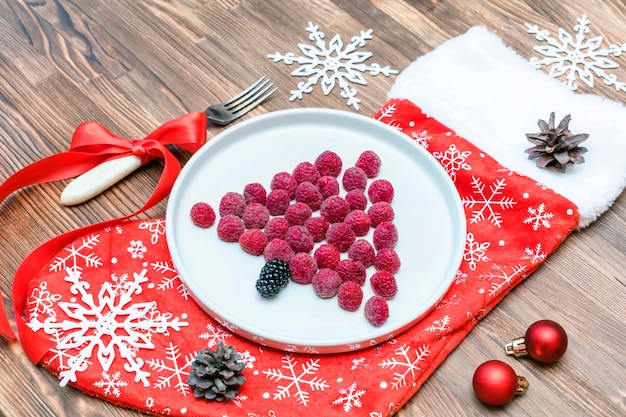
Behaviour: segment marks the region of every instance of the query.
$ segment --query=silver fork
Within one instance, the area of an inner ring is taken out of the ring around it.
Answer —
[[[142,166],[142,161],[138,156],[131,155],[107,161],[78,176],[66,186],[60,197],[61,204],[68,206],[82,203],[96,196],[124,178]],[[209,121],[218,125],[223,126],[233,122],[266,100],[277,90],[265,75],[240,93],[223,102],[208,107],[204,111]]]

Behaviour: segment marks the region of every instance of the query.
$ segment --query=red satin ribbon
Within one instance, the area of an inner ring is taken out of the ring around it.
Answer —
[[[20,341],[26,354],[33,363],[37,364],[53,345],[51,341],[38,335],[28,327],[24,317],[27,301],[27,290],[29,282],[50,260],[53,256],[76,239],[90,231],[118,223],[151,208],[168,195],[181,169],[180,163],[165,145],[175,145],[191,152],[198,150],[206,141],[206,114],[199,112],[193,112],[165,123],[142,139],[130,141],[116,136],[98,123],[88,122],[82,124],[75,130],[69,151],[52,155],[23,168],[7,179],[0,187],[0,204],[13,192],[30,185],[75,177],[108,160],[130,155],[139,156],[144,164],[153,158],[163,158],[165,162],[163,172],[150,198],[140,209],[130,215],[84,227],[58,236],[41,245],[25,258],[17,270],[13,281],[12,294],[13,309]],[[5,311],[2,297],[0,295],[0,334],[10,339],[16,339],[12,329]]]

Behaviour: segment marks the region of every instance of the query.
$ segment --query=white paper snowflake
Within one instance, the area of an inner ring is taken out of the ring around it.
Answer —
[[[367,40],[372,39],[373,30],[361,31],[360,35],[352,37],[350,43],[344,46],[342,39],[337,33],[327,45],[325,39],[325,34],[319,30],[319,26],[308,21],[309,40],[314,41],[316,45],[298,44],[302,56],[297,56],[293,52],[268,54],[267,57],[277,63],[281,61],[288,65],[295,63],[301,65],[290,74],[294,76],[309,77],[307,81],[299,82],[296,89],[291,91],[290,101],[303,98],[303,93],[310,93],[315,85],[319,83],[326,96],[337,86],[341,89],[340,95],[347,100],[347,105],[358,111],[361,100],[356,97],[358,91],[350,84],[368,85],[362,73],[368,73],[374,76],[381,74],[388,76],[399,73],[388,66],[382,67],[376,63],[368,65],[364,63],[372,56],[372,52],[358,52],[357,48],[365,46]]]
[[[612,86],[618,91],[626,92],[626,82],[618,81],[616,75],[607,73],[604,69],[616,69],[619,65],[609,57],[619,57],[622,52],[626,52],[626,43],[621,45],[612,44],[607,48],[600,48],[604,37],[600,36],[588,38],[590,22],[584,13],[581,18],[577,19],[577,24],[573,27],[576,32],[574,36],[562,28],[558,29],[558,38],[553,38],[547,30],[540,30],[538,26],[525,23],[528,33],[533,34],[538,41],[547,43],[547,45],[536,46],[532,49],[544,56],[543,58],[531,57],[530,62],[537,70],[543,66],[551,67],[548,75],[556,77],[566,74],[566,84],[570,90],[578,89],[577,78],[585,83],[588,87],[593,88],[594,84],[594,76],[600,77],[607,85]]]

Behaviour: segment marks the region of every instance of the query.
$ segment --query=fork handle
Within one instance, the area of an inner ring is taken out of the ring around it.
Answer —
[[[70,182],[63,191],[60,197],[61,204],[68,206],[79,204],[84,202],[90,199],[104,191],[143,165],[139,156],[131,155],[127,156],[107,161],[80,175]]]

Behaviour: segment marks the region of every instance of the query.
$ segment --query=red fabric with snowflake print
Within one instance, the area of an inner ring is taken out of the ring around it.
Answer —
[[[550,254],[577,225],[578,215],[575,205],[529,178],[512,172],[406,100],[391,100],[373,117],[400,130],[423,146],[442,164],[458,188],[468,222],[464,256],[452,286],[440,303],[419,323],[401,335],[377,346],[343,354],[319,355],[273,350],[237,336],[205,314],[192,300],[171,261],[164,234],[164,219],[129,221],[87,234],[60,252],[30,284],[27,321],[30,327],[57,346],[45,356],[42,365],[66,384],[113,403],[149,413],[178,416],[226,415],[230,417],[316,415],[390,416],[409,399],[477,323]],[[206,347],[214,348],[220,339],[235,347],[246,365],[244,373],[247,380],[234,400],[222,403],[196,399],[186,381],[195,353]]]

